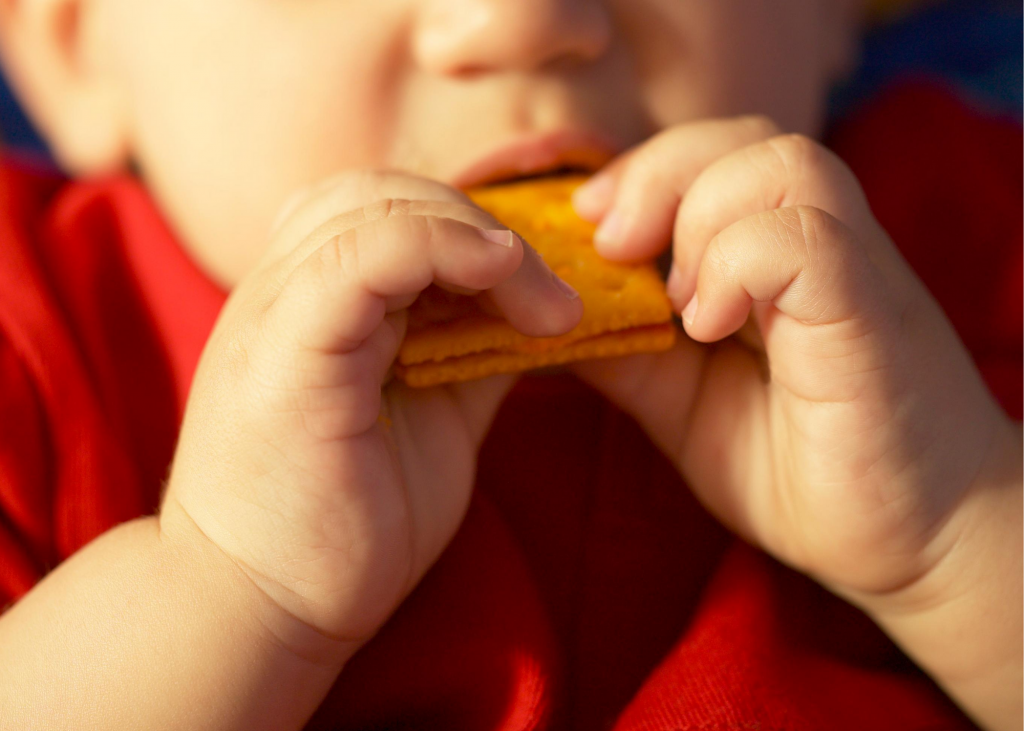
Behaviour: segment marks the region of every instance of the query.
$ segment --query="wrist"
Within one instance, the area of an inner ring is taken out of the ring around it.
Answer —
[[[295,630],[207,545],[193,539],[170,520],[164,534],[156,517],[130,521],[105,533],[64,562],[0,617],[0,707],[12,728],[73,726],[77,728],[302,729],[330,688],[347,655],[328,655],[321,644],[295,642]]]
[[[849,597],[872,617],[925,671],[986,728],[1005,728],[1008,716],[1019,729],[1022,623],[1020,609],[1022,598],[1022,455],[1020,426],[1003,419],[997,429],[980,470],[932,542],[933,560],[930,569],[908,585],[887,594]]]
[[[859,593],[853,597],[862,608],[877,618],[913,615],[918,612],[929,611],[960,598],[965,590],[983,580],[996,578],[991,568],[1020,558],[1019,553],[1005,550],[1009,541],[1021,534],[1021,428],[1004,419],[994,433],[979,470],[926,546],[922,548],[917,563],[929,567],[911,581],[893,590],[882,593]]]
[[[271,598],[249,575],[244,567],[208,537],[170,494],[162,505],[159,520],[160,545],[167,562],[190,573],[203,575],[205,584],[217,586],[217,600],[231,606],[240,620],[250,623],[268,654],[277,655],[284,652],[301,665],[307,665],[311,671],[325,671],[335,676],[361,646],[360,642],[332,637],[294,615]]]

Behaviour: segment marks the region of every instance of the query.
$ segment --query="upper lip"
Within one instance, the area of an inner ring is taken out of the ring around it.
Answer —
[[[562,130],[518,139],[494,149],[476,159],[456,174],[452,181],[453,186],[463,189],[523,176],[541,174],[563,168],[569,168],[594,172],[610,160],[620,149],[608,136],[593,132],[574,130]]]

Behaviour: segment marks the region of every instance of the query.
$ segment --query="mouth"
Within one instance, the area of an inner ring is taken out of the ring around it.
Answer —
[[[538,177],[565,174],[592,174],[601,168],[618,153],[620,148],[610,139],[596,133],[567,130],[518,140],[493,150],[474,161],[454,177],[453,186],[463,189]]]

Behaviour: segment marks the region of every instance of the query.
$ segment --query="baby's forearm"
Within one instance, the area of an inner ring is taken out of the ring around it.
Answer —
[[[943,687],[978,722],[991,731],[1020,730],[1022,721],[1022,550],[1022,452],[1020,427],[1004,429],[983,472],[948,527],[959,536],[953,548],[922,581],[890,597],[861,604],[905,651]]]
[[[151,518],[134,521],[108,532],[64,563],[0,618],[0,728],[37,729],[300,729],[324,696],[352,650],[283,615],[216,546],[200,540],[172,538]]]

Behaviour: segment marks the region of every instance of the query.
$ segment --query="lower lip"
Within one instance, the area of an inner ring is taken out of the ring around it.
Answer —
[[[543,174],[562,168],[574,168],[595,171],[609,161],[616,153],[616,146],[609,141],[594,136],[567,133],[515,144],[501,150],[472,165],[453,180],[453,186],[460,188],[469,188],[529,175]]]

